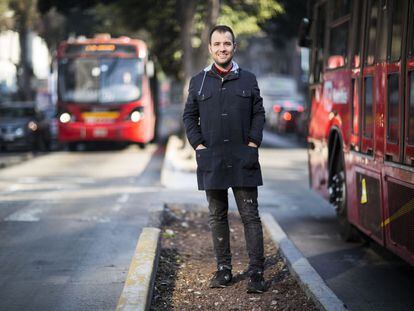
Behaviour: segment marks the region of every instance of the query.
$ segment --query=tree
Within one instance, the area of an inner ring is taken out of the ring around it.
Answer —
[[[8,0],[8,8],[11,10],[13,18],[13,29],[18,32],[19,36],[20,50],[20,61],[17,67],[18,95],[20,100],[33,100],[34,96],[32,85],[33,71],[32,65],[29,58],[28,39],[29,34],[34,27],[38,16],[37,13],[37,0]]]

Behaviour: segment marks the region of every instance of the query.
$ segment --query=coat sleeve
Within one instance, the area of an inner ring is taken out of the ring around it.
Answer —
[[[265,110],[264,110],[262,97],[260,95],[260,90],[256,78],[254,78],[254,84],[252,90],[253,103],[251,127],[248,136],[250,141],[254,143],[259,146],[261,145],[263,135],[263,131],[265,120]]]
[[[196,92],[194,82],[194,78],[192,78],[189,85],[188,97],[185,106],[183,114],[183,121],[187,137],[191,145],[194,149],[200,144],[204,144],[204,140],[201,133],[201,128],[199,122],[199,108],[198,103],[196,99]]]

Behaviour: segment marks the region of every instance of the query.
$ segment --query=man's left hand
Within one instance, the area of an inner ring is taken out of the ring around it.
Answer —
[[[258,148],[258,147],[255,143],[251,142],[249,142],[248,145],[250,147]]]

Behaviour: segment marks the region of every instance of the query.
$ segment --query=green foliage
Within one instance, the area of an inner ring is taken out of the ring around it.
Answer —
[[[183,63],[182,59],[184,42],[181,34],[184,16],[183,9],[190,4],[184,0],[92,0],[88,1],[74,0],[69,1],[51,0],[38,0],[39,11],[43,14],[54,8],[66,17],[66,34],[72,33],[78,35],[82,34],[87,35],[98,32],[108,32],[115,36],[121,35],[138,36],[148,42],[150,48],[165,72],[176,77],[182,77]],[[284,11],[278,1],[272,0],[222,0],[218,22],[232,27],[237,35],[252,35],[261,30],[261,26]],[[205,49],[201,41],[201,34],[205,27],[205,18],[210,4],[210,0],[201,0],[196,2],[195,12],[191,22],[191,37],[187,38],[190,42],[195,56],[204,57],[205,53],[201,53],[199,49]]]
[[[233,28],[234,32],[239,36],[255,34],[261,30],[261,24],[283,12],[283,8],[277,1],[269,0],[250,0],[246,1],[224,1],[221,7],[221,13],[217,23],[228,25]]]

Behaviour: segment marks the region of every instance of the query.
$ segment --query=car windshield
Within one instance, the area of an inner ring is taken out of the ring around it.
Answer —
[[[34,116],[36,111],[32,108],[24,107],[1,107],[0,110],[0,117],[17,118],[21,118]]]
[[[89,103],[102,103],[102,104],[127,102],[139,99],[141,95],[141,89],[143,69],[143,63],[138,59],[108,58],[76,58],[74,59],[62,59],[59,65],[59,96],[62,101],[70,102]]]

